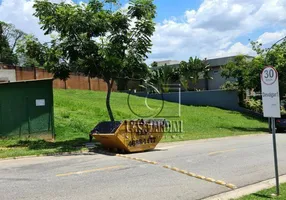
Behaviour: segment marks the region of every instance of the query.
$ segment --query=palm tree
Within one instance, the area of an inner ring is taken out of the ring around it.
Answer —
[[[153,70],[152,70],[151,74],[151,78],[150,82],[158,88],[160,88],[160,91],[163,92],[169,92],[169,89],[168,84],[172,82],[176,81],[179,79],[177,75],[178,74],[175,68],[166,65],[163,67],[161,67],[157,69]]]
[[[190,57],[188,62],[182,61],[180,64],[180,69],[179,67],[180,75],[180,81],[186,91],[187,90],[189,89],[189,84],[191,81],[195,88],[200,78],[202,77],[205,79],[211,79],[208,72],[210,71],[210,66],[207,64],[206,59],[204,60],[203,61],[196,57],[194,58]]]

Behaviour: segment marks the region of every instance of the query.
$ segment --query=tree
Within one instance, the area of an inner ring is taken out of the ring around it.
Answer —
[[[286,91],[286,40],[284,39],[280,44],[276,44],[271,48],[267,48],[263,49],[261,43],[257,42],[251,42],[252,48],[257,54],[256,58],[250,59],[244,55],[240,55],[235,57],[233,61],[229,62],[226,66],[222,68],[222,76],[226,78],[235,78],[234,85],[238,88],[239,96],[241,103],[244,98],[244,93],[246,89],[250,89],[260,93],[261,90],[260,75],[262,71],[265,66],[270,65],[274,66],[279,73],[279,83],[281,98],[285,95]]]
[[[7,64],[11,64],[13,65],[18,64],[18,58],[16,54],[15,53],[16,47],[18,43],[18,42],[27,34],[22,31],[18,29],[17,30],[13,24],[10,24],[0,21],[0,61],[5,63]]]
[[[23,66],[42,67],[46,69],[54,75],[54,78],[64,81],[65,89],[67,89],[66,82],[70,75],[71,69],[70,63],[63,59],[63,55],[62,48],[59,46],[57,38],[53,39],[51,42],[42,44],[37,38],[32,35],[26,35],[17,45],[17,50],[16,50],[20,57],[23,57]]]
[[[240,102],[243,102],[245,95],[244,95],[247,89],[253,90],[257,92],[259,92],[261,89],[260,79],[260,75],[264,67],[264,60],[262,56],[258,56],[254,58],[250,59],[250,58],[244,55],[238,55],[230,62],[225,66],[222,69],[222,76],[226,78],[234,78],[235,80],[230,83],[231,82],[227,82],[221,87],[224,89],[237,89],[239,97]]]
[[[37,38],[35,36],[31,35],[25,35],[22,39],[18,41],[18,43],[16,47],[16,51],[18,55],[18,57],[22,59],[22,66],[28,67],[32,66],[43,67],[43,66],[45,62],[45,45],[41,44]]]
[[[235,78],[235,80],[238,90],[240,102],[242,102],[244,98],[244,92],[246,88],[246,79],[247,81],[249,63],[246,56],[244,55],[238,55],[231,61],[225,65],[222,69],[222,74],[221,72],[222,77],[224,77],[228,79],[231,78]]]
[[[279,75],[279,82],[280,96],[281,98],[285,95],[286,91],[286,37],[285,37],[280,40],[281,41],[276,43],[270,48],[262,49],[262,44],[257,42],[251,42],[253,48],[257,53],[260,60],[261,69],[260,74],[261,72],[263,67],[266,66],[270,65],[274,67],[278,71]]]
[[[139,83],[139,85],[143,85],[141,84],[147,79],[150,74],[149,68],[146,63],[138,63],[136,59],[134,59],[134,57],[130,55],[127,55],[127,56],[123,63],[123,69],[121,72],[121,74],[118,74],[118,78],[114,79],[116,80],[118,90],[126,90],[131,89],[127,87],[129,82],[130,81],[134,81]]]
[[[195,88],[197,84],[200,77],[203,77],[205,79],[211,79],[208,72],[210,71],[210,68],[208,64],[207,63],[206,59],[204,60],[203,61],[196,57],[194,58],[190,57],[188,62],[182,61],[180,64],[180,69],[179,67],[180,75],[180,81],[186,91],[187,89],[188,91],[189,87],[190,80],[194,86]]]
[[[153,68],[158,67],[158,63],[155,61],[151,63],[151,67]]]
[[[76,70],[83,73],[87,76],[101,78],[106,82],[107,86],[106,106],[111,121],[115,120],[110,105],[110,99],[112,87],[114,82],[119,76],[132,78],[133,74],[125,74],[135,70],[132,70],[139,65],[130,65],[126,64],[126,60],[132,58],[139,64],[144,62],[152,47],[151,38],[155,29],[155,25],[153,21],[156,13],[156,8],[152,0],[131,0],[127,12],[120,9],[113,9],[111,5],[118,4],[118,0],[108,0],[102,1],[96,0],[92,0],[83,5],[59,3],[59,4],[52,3],[45,0],[43,1],[37,0],[34,5],[36,11],[35,16],[39,18],[42,28],[46,34],[50,34],[54,31],[59,34],[58,47],[62,53],[62,60],[69,64],[61,65],[55,71],[62,71],[63,67],[65,72]],[[134,26],[130,23],[134,21]]]
[[[142,62],[143,63],[139,63],[138,60],[131,55],[127,55],[126,59],[124,60],[123,65],[124,66],[122,72],[117,76],[120,77],[116,79],[117,83],[120,83],[116,85],[119,87],[121,85],[125,91],[126,90],[130,88],[127,88],[129,80],[130,81],[135,81],[140,83],[140,85],[147,79],[150,74],[149,68],[147,64]]]
[[[165,65],[166,66],[155,69],[152,69],[151,72],[151,76],[150,83],[154,85],[162,92],[168,92],[169,90],[168,84],[169,84],[178,80],[179,78],[177,71],[178,70],[173,67],[169,66]]]
[[[231,90],[229,91],[234,90],[238,90],[239,89],[238,84],[237,82],[227,81],[220,87],[220,89],[225,90]]]
[[[10,24],[0,21],[0,24],[2,24],[3,30],[3,35],[6,37],[12,52],[14,52],[14,51],[19,40],[24,39],[22,38],[26,35],[28,35],[22,31],[18,29],[12,24]]]
[[[6,32],[7,28],[7,24],[3,22],[0,21],[0,62],[13,65],[17,63],[18,62],[17,57],[14,53],[11,47],[10,46],[7,34]]]
[[[64,53],[59,45],[57,40],[52,40],[50,46],[46,45],[42,48],[44,53],[43,59],[44,61],[43,67],[53,74],[54,78],[62,80],[64,83],[64,88],[67,89],[66,81],[70,78],[70,74],[72,70],[75,71],[77,67],[72,65],[77,63],[75,62],[69,62],[63,57]],[[41,58],[41,56],[38,57]]]

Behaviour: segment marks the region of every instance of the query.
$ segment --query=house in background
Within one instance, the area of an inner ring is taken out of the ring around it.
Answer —
[[[190,82],[190,88],[192,89],[197,88],[195,89],[206,90],[220,90],[221,86],[228,81],[235,81],[235,79],[233,78],[227,79],[221,76],[222,68],[224,66],[231,61],[233,61],[236,56],[230,56],[228,57],[224,57],[211,59],[207,59],[207,62],[210,66],[211,70],[209,72],[209,76],[213,78],[209,80],[205,79],[201,76],[201,77],[196,85],[191,84]],[[180,61],[172,60],[168,60],[164,61],[161,61],[157,62],[158,66],[159,67],[168,66],[175,67],[179,67]],[[246,56],[248,60],[252,60],[254,58],[250,56]]]
[[[233,61],[236,56],[231,56],[227,57],[224,57],[212,59],[208,59],[207,61],[211,68],[210,72],[209,73],[210,77],[214,78],[210,80],[205,80],[207,83],[207,88],[204,89],[211,90],[216,90],[220,89],[223,84],[227,81],[235,81],[235,79],[234,78],[226,79],[225,78],[221,76],[222,68],[224,66],[228,63],[232,61]],[[247,60],[251,60],[255,57],[250,56],[246,56]]]
[[[160,61],[156,62],[159,68],[160,67],[167,65],[167,66],[178,65],[180,64],[180,61],[174,60],[167,60],[163,61]]]

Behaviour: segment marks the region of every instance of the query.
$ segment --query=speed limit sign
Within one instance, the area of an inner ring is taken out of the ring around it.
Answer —
[[[278,74],[277,70],[273,67],[271,66],[266,66],[261,74],[262,97],[263,105],[263,109],[264,117],[274,117],[279,118],[281,117],[280,110],[280,100],[279,91]]]
[[[276,69],[272,67],[268,66],[270,67],[266,67],[263,71],[261,79],[262,80],[264,84],[268,85],[272,85],[273,84],[277,81],[278,77],[278,73]]]
[[[268,117],[271,118],[271,127],[273,140],[274,162],[275,166],[276,188],[276,194],[279,195],[279,182],[278,161],[277,155],[276,134],[276,122],[275,118],[281,118],[280,109],[279,85],[278,74],[277,70],[274,67],[270,66],[266,66],[261,74],[262,99],[263,103],[263,109],[264,117]]]

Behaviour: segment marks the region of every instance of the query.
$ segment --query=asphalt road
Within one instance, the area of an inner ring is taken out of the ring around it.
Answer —
[[[162,144],[154,151],[127,155],[130,157],[143,159],[158,162],[153,164],[121,157],[100,154],[71,156],[54,156],[0,161],[0,200],[13,199],[88,199],[98,200],[103,199],[121,200],[138,199],[158,200],[167,199],[200,199],[231,190],[230,188],[211,182],[203,180],[178,172],[178,170],[183,170],[216,180],[220,180],[241,187],[274,177],[272,141],[271,135],[247,136],[175,143]],[[277,134],[279,165],[279,171],[281,175],[286,173],[286,134]],[[167,165],[178,168],[175,172],[162,166]]]

